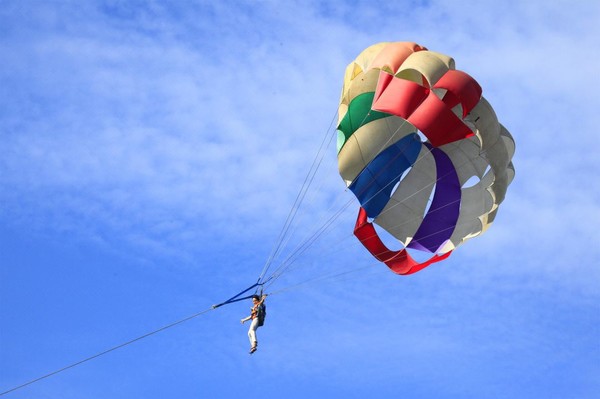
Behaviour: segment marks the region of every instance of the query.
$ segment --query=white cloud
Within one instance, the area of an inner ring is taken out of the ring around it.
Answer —
[[[111,2],[101,7],[64,8],[42,7],[25,17],[29,25],[11,27],[15,33],[1,45],[10,56],[2,74],[3,80],[16,79],[11,96],[1,100],[10,106],[1,114],[4,130],[3,184],[16,195],[3,194],[12,212],[25,217],[25,208],[14,201],[21,195],[32,201],[25,207],[36,207],[37,197],[56,198],[40,208],[43,213],[79,215],[67,223],[75,227],[80,216],[97,217],[118,235],[136,226],[160,226],[159,237],[173,225],[172,235],[187,220],[205,216],[225,231],[232,222],[235,230],[260,221],[267,214],[274,220],[283,220],[321,138],[335,110],[343,66],[363,47],[377,40],[417,40],[432,49],[454,55],[458,67],[479,77],[500,117],[517,139],[515,187],[540,186],[530,192],[541,200],[565,196],[558,182],[577,178],[567,164],[594,162],[590,151],[575,159],[581,144],[588,144],[594,135],[586,132],[594,125],[567,116],[548,123],[560,108],[572,115],[577,107],[576,72],[565,73],[574,55],[581,54],[590,60],[577,68],[588,76],[597,61],[589,50],[592,26],[587,18],[577,25],[578,14],[568,12],[559,4],[541,8],[515,2],[502,7],[513,11],[500,14],[488,3],[450,5],[444,2],[401,7],[386,5],[309,3],[309,7],[291,2],[279,5],[264,2],[234,15],[226,4],[198,4],[190,10],[177,5],[168,8],[158,3],[144,9]],[[562,166],[550,151],[559,149],[543,136],[555,136],[562,154],[570,154]],[[398,19],[384,19],[382,24],[368,24],[379,15],[398,12]],[[570,196],[573,210],[584,205],[585,195]],[[558,130],[574,126],[580,143],[569,140],[569,133]],[[547,159],[556,160],[539,175],[533,174]],[[128,215],[126,220],[110,224],[111,215]],[[559,107],[551,102],[558,93],[566,93]],[[550,25],[546,20],[561,13],[560,24]],[[544,228],[546,238],[565,230]],[[573,184],[573,189],[586,193],[585,183]],[[587,204],[592,218],[597,209]],[[80,225],[81,229],[94,229],[93,225]],[[582,171],[581,182],[590,171]],[[78,201],[65,201],[66,195]]]

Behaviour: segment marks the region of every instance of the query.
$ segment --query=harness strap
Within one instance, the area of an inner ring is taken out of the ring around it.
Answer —
[[[260,283],[258,282],[225,301],[219,304],[213,305],[211,309],[215,309],[221,306],[232,303],[248,299],[252,297],[254,295],[243,296],[245,297],[239,298],[242,294],[243,294],[258,286],[261,286],[265,283]]]

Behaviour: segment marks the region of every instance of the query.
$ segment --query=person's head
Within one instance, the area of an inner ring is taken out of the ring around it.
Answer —
[[[252,298],[251,296],[253,303],[258,303],[260,300],[259,296],[257,295],[252,295]]]

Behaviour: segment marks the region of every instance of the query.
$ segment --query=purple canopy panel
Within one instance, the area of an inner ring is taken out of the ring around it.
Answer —
[[[461,196],[461,188],[457,173],[449,157],[441,150],[437,148],[433,148],[429,143],[424,143],[430,150],[435,159],[437,178],[435,190],[432,202],[430,207],[415,235],[407,247],[433,253],[437,252],[451,236],[455,228],[459,216]]]

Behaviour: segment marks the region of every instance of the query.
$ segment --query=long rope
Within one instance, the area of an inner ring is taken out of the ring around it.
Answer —
[[[164,326],[155,330],[128,341],[105,350],[69,365],[27,382],[0,393],[0,396],[2,396],[20,389],[45,379],[85,363],[104,355],[122,348],[163,331],[183,323],[200,316],[214,309],[211,307],[209,308],[182,319]]]

